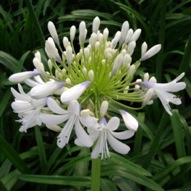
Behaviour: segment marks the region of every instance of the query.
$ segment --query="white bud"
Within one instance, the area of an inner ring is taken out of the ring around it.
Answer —
[[[53,66],[52,63],[52,62],[49,58],[48,63],[48,67],[51,72]]]
[[[64,37],[63,39],[63,43],[65,50],[68,46],[72,46],[71,45],[67,37]]]
[[[159,45],[156,45],[151,48],[144,54],[142,56],[140,60],[143,61],[147,60],[148,59],[153,56],[159,52],[161,48],[161,44],[157,44]]]
[[[103,35],[104,34],[100,33],[96,36],[98,36],[98,41],[101,43],[103,40]]]
[[[120,54],[115,58],[112,70],[112,75],[115,74],[122,64],[123,60],[123,54]]]
[[[115,48],[116,47],[118,42],[119,42],[121,36],[121,32],[120,31],[116,31],[118,32],[116,33],[114,39],[113,37],[111,44],[112,42],[112,47]]]
[[[102,119],[105,115],[108,109],[108,105],[109,105],[108,101],[103,101],[100,108],[100,116]]]
[[[137,29],[133,34],[131,38],[130,37],[130,41],[136,41],[139,37],[141,33],[141,29]]]
[[[145,73],[143,79],[144,82],[149,81],[149,73]]]
[[[136,42],[135,41],[131,41],[128,45],[127,52],[130,54],[128,55],[132,55],[136,46]]]
[[[129,29],[129,25],[128,21],[125,21],[122,26],[121,31],[121,37],[119,43],[120,45],[124,43],[126,36],[127,33]]]
[[[157,83],[157,81],[155,77],[154,76],[150,78],[149,82],[156,83]]]
[[[134,31],[131,29],[129,29],[126,35],[125,39],[125,43],[128,43],[133,34]]]
[[[109,33],[109,31],[106,27],[103,32],[103,36],[104,40],[107,40]]]
[[[135,65],[131,65],[129,68],[128,74],[130,78],[133,77],[134,73],[135,75],[136,68],[135,70]]]
[[[146,42],[143,42],[141,48],[141,56],[142,56],[146,53],[148,46]]]
[[[92,33],[90,38],[89,39],[89,44],[93,47],[94,47],[97,40],[97,34],[96,33]]]
[[[73,25],[70,29],[70,41],[73,42],[76,32],[76,27]]]
[[[130,66],[131,62],[132,62],[132,58],[129,54],[125,54],[123,58],[123,66],[125,67]]]
[[[41,61],[41,55],[39,51],[36,51],[35,55],[35,59],[36,58]]]
[[[57,45],[58,44],[59,46],[59,41],[57,32],[55,26],[53,22],[49,21],[48,24],[48,29],[50,33],[52,38],[53,38]]]
[[[98,32],[100,24],[100,20],[99,17],[95,17],[93,21],[92,30],[92,32],[96,32],[94,33]]]
[[[86,24],[83,20],[81,23],[80,21],[79,28],[79,41],[82,45],[83,44],[86,38],[87,33]]]
[[[67,83],[65,84],[71,85],[71,81],[70,78],[66,78],[65,82]]]
[[[84,55],[86,59],[89,58],[90,54],[90,48],[86,48],[88,47],[84,48]]]
[[[83,74],[86,75],[87,74],[87,70],[84,66],[82,69]]]
[[[94,72],[95,71],[91,70],[88,72],[88,76],[91,82],[92,81],[94,80]]]
[[[61,59],[58,53],[58,51],[52,38],[50,36],[47,41],[46,39],[45,46],[45,50],[49,58],[53,58],[54,59],[58,62],[60,63],[61,61]]]
[[[45,75],[44,65],[42,63],[39,59],[35,57],[33,60],[33,64],[39,73],[41,75]]]
[[[73,59],[72,48],[73,47],[69,46],[66,48],[66,55],[67,63],[70,65],[71,64]]]

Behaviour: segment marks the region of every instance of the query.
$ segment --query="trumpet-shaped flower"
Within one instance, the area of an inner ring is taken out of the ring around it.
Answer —
[[[49,126],[53,126],[64,123],[64,125],[60,133],[57,138],[57,143],[58,147],[63,148],[69,141],[73,128],[74,128],[76,135],[79,140],[81,144],[81,146],[85,146],[88,147],[92,146],[93,142],[85,131],[83,127],[83,126],[90,127],[88,126],[93,126],[97,123],[97,119],[95,117],[85,116],[81,116],[80,111],[80,104],[75,100],[71,101],[68,106],[67,110],[63,109],[53,98],[48,98],[47,104],[49,108],[53,113],[54,114],[46,113],[41,113],[40,116],[40,120],[45,124]]]
[[[176,105],[180,105],[181,103],[181,99],[175,96],[172,92],[177,92],[181,90],[185,89],[186,85],[185,82],[177,82],[184,77],[184,73],[181,73],[179,76],[172,81],[168,83],[164,83],[146,82],[142,82],[142,85],[149,89],[148,90],[145,96],[145,99],[143,103],[147,102],[155,97],[157,97],[159,98],[168,114],[172,115],[171,110],[169,103],[172,103]]]
[[[130,138],[134,135],[134,131],[130,130],[126,130],[122,132],[116,132],[114,131],[118,129],[120,123],[120,119],[116,117],[112,117],[108,122],[108,124],[105,118],[102,119],[98,125],[94,126],[94,128],[89,128],[88,131],[89,132],[92,139],[95,143],[91,156],[91,158],[97,158],[100,156],[102,157],[100,158],[105,158],[110,157],[109,148],[109,144],[112,149],[121,154],[126,154],[130,151],[130,147],[127,145],[119,141],[120,140],[125,140]]]
[[[24,92],[22,87],[19,83],[18,86],[19,92],[17,92],[14,88],[10,88],[12,93],[15,97],[15,101],[11,105],[15,113],[18,113],[19,118],[22,118],[19,120],[18,121],[22,123],[22,125],[19,130],[19,131],[23,132],[27,132],[27,129],[35,126],[38,125],[40,126],[42,124],[40,120],[39,119],[39,115],[40,111],[46,104],[46,98],[42,99],[34,99],[29,95]]]

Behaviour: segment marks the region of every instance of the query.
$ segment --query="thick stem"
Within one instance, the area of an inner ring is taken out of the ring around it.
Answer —
[[[91,177],[91,191],[100,191],[100,176],[101,162],[100,158],[96,158],[98,159],[93,159],[92,162]]]

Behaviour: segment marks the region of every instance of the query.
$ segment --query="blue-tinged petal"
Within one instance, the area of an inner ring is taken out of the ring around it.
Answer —
[[[127,145],[119,141],[115,138],[109,133],[108,134],[108,140],[109,144],[112,148],[113,150],[121,154],[126,154],[130,151],[130,147]]]
[[[63,103],[67,103],[73,100],[77,100],[84,92],[90,84],[91,83],[90,81],[86,81],[86,82],[81,83],[72,87],[73,88],[68,89],[64,92],[62,93],[61,98],[61,102]]]

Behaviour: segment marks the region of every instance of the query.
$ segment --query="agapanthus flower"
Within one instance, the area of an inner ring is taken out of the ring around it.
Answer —
[[[39,119],[45,124],[49,126],[52,126],[64,123],[63,127],[60,133],[57,138],[57,145],[61,148],[63,148],[69,141],[73,128],[74,128],[77,137],[81,143],[81,145],[88,147],[92,146],[93,142],[85,131],[83,126],[90,127],[88,126],[93,126],[97,123],[97,119],[93,117],[89,116],[81,116],[80,114],[81,110],[80,105],[76,100],[72,100],[69,104],[67,110],[63,109],[53,98],[48,98],[47,104],[49,108],[52,113],[41,113]]]
[[[13,88],[11,88],[11,91],[15,98],[15,100],[11,105],[15,113],[18,113],[20,120],[17,121],[20,122],[22,124],[19,130],[19,131],[23,132],[27,132],[27,129],[33,127],[37,125],[41,127],[42,123],[39,119],[40,110],[46,105],[47,98],[39,99],[34,99],[29,95],[25,93],[21,85],[19,83],[18,86],[19,92],[18,92]]]
[[[148,104],[152,103],[154,96],[159,98],[170,115],[170,109],[169,102],[176,104],[181,104],[180,98],[175,98],[171,92],[176,92],[185,88],[185,83],[175,83],[183,77],[183,74],[170,83],[166,84],[159,84],[152,80],[145,74],[144,80],[137,79],[137,70],[140,66],[142,61],[145,61],[159,52],[161,48],[160,43],[150,48],[146,42],[143,42],[140,48],[141,55],[137,59],[133,58],[135,50],[137,49],[137,42],[141,34],[142,29],[131,29],[127,20],[123,23],[121,29],[115,33],[113,40],[109,36],[109,29],[107,28],[100,30],[101,21],[99,17],[95,17],[92,24],[92,32],[88,39],[88,30],[86,23],[83,21],[79,23],[79,27],[71,26],[69,33],[69,37],[64,36],[61,43],[54,22],[48,21],[48,29],[50,34],[45,43],[45,51],[48,57],[46,62],[41,60],[41,54],[38,50],[34,55],[33,64],[35,68],[33,71],[27,71],[11,75],[9,80],[16,83],[24,83],[29,90],[27,94],[23,91],[21,84],[19,87],[20,93],[12,89],[12,93],[16,98],[12,105],[14,110],[19,115],[22,126],[22,132],[33,126],[45,124],[46,127],[59,133],[57,140],[57,145],[62,148],[74,137],[74,143],[79,146],[86,147],[92,147],[92,158],[97,158],[100,154],[102,158],[109,157],[109,144],[112,149],[121,154],[128,154],[130,147],[121,142],[131,137],[138,129],[138,123],[135,117],[125,110],[119,110],[118,105],[125,103],[129,109],[138,109]],[[116,117],[114,111],[120,113],[125,125],[128,129],[119,132],[115,132],[120,125],[120,119]],[[78,40],[79,50],[74,46]],[[78,38],[76,35],[78,30]],[[22,106],[19,106],[20,101]]]
[[[109,146],[115,151],[118,153],[122,154],[126,154],[130,151],[130,147],[127,145],[119,141],[120,140],[125,140],[130,138],[134,135],[134,131],[132,130],[127,130],[120,132],[115,132],[118,128],[120,124],[120,119],[116,117],[113,117],[107,122],[105,118],[102,119],[98,125],[93,128],[89,128],[88,131],[92,139],[95,143],[95,145],[91,154],[92,159],[93,158],[97,158],[100,156],[102,157],[100,158],[105,158],[110,157],[109,148]]]
[[[172,115],[171,110],[169,103],[172,103],[176,105],[180,105],[181,103],[181,99],[172,93],[174,93],[183,90],[186,86],[185,82],[177,82],[181,79],[182,79],[185,74],[183,73],[182,72],[179,76],[172,81],[168,83],[159,83],[148,81],[143,82],[142,85],[146,87],[148,90],[146,94],[145,95],[144,104],[156,97],[158,97],[163,105],[168,114]]]

